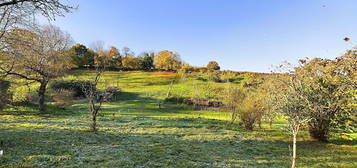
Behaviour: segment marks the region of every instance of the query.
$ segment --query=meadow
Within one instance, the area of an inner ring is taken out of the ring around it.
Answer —
[[[49,104],[48,114],[39,114],[36,106],[7,107],[0,115],[0,149],[4,150],[4,155],[0,156],[0,167],[139,167],[290,167],[290,157],[291,134],[285,130],[287,123],[283,118],[279,118],[273,125],[272,130],[265,122],[262,128],[257,128],[253,131],[246,131],[236,120],[233,124],[230,120],[231,114],[227,112],[204,110],[194,110],[189,105],[170,103],[162,103],[168,90],[172,87],[172,94],[189,98],[195,89],[211,87],[218,88],[226,87],[228,83],[218,83],[198,80],[188,77],[186,79],[178,78],[176,73],[164,72],[142,72],[138,71],[126,72],[117,72],[111,71],[105,73],[98,89],[102,89],[108,85],[117,85],[123,90],[116,101],[106,102],[99,114],[98,124],[99,132],[89,132],[90,115],[85,99],[76,100],[74,105],[65,109],[59,109]],[[298,158],[297,167],[343,167],[350,168],[357,167],[357,134],[335,134],[331,139],[331,143],[323,143],[312,140],[304,129],[298,138]],[[94,75],[94,71],[75,71],[64,78],[65,80],[76,79],[88,79]],[[211,93],[208,90],[207,95],[218,96],[222,93]],[[240,80],[245,80],[243,75]]]

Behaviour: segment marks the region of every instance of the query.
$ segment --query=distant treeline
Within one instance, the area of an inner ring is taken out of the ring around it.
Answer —
[[[140,70],[149,71],[156,70],[173,71],[177,71],[182,69],[188,72],[200,72],[210,70],[220,70],[219,64],[215,61],[210,61],[206,67],[195,67],[183,62],[177,52],[166,50],[161,51],[157,53],[153,52],[143,52],[136,56],[127,46],[120,50],[113,46],[108,50],[104,50],[101,46],[96,46],[89,48],[84,45],[80,44],[76,44],[69,49],[69,50],[75,70],[77,67],[78,69],[93,68],[96,66],[105,66],[109,69],[114,70],[123,70],[127,71],[134,70]]]

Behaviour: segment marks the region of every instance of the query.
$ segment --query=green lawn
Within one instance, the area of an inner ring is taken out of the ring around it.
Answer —
[[[124,90],[118,101],[106,103],[99,116],[99,133],[88,132],[90,117],[84,100],[78,100],[75,105],[66,110],[59,110],[55,108],[49,108],[50,114],[10,115],[0,115],[0,150],[4,150],[4,155],[0,157],[0,167],[206,167],[290,167],[290,134],[283,129],[286,125],[285,120],[278,120],[270,130],[267,125],[252,132],[246,131],[237,123],[231,123],[227,121],[230,117],[230,113],[207,111],[194,111],[189,107],[182,105],[167,104],[159,109],[158,104],[165,95],[174,75],[169,73],[131,72],[107,72],[104,77],[100,87],[116,84]],[[302,131],[298,140],[298,167],[357,167],[357,134],[351,134],[343,136],[334,136],[331,143],[320,143],[311,140],[305,131]],[[193,85],[215,87],[225,87],[226,84],[206,82],[195,80],[185,80],[174,84],[172,93],[182,96],[188,96],[194,89]],[[85,78],[92,73],[85,71],[77,71],[67,78]],[[36,111],[36,107],[21,107],[17,110]],[[8,108],[3,114],[15,109]]]

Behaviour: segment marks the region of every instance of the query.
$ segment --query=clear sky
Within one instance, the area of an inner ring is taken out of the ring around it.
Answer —
[[[98,40],[103,40],[108,47],[113,45],[119,48],[126,46],[130,48],[137,54],[143,51],[158,51],[166,49],[178,52],[183,60],[195,66],[205,66],[208,61],[215,60],[221,65],[222,69],[240,71],[269,72],[272,65],[277,65],[284,61],[295,62],[300,58],[311,57],[335,58],[344,52],[347,48],[352,48],[357,40],[357,0],[76,0],[72,3],[79,5],[79,9],[63,18],[59,18],[53,23],[71,34],[75,42],[87,45]],[[352,40],[346,44],[343,37],[348,37]]]

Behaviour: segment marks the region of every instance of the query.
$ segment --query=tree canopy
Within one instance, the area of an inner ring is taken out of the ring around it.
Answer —
[[[81,44],[75,44],[75,45],[71,47],[69,51],[72,58],[72,60],[73,64],[79,68],[89,67],[94,65],[94,57],[96,54],[94,51]]]
[[[52,79],[63,76],[65,72],[72,67],[71,57],[68,51],[69,48],[72,43],[72,39],[69,34],[62,31],[57,27],[50,25],[35,28],[30,30],[22,29],[15,29],[5,35],[5,44],[6,48],[1,51],[0,64],[0,73],[7,77],[9,76],[23,79],[29,81],[40,83],[39,96],[39,103],[40,111],[44,111],[44,96],[48,82]]]
[[[216,61],[210,61],[207,66],[208,70],[220,70],[220,67]]]
[[[181,68],[181,62],[180,58],[178,54],[168,50],[165,50],[158,52],[154,59],[155,66],[157,69],[164,70],[177,70]]]

